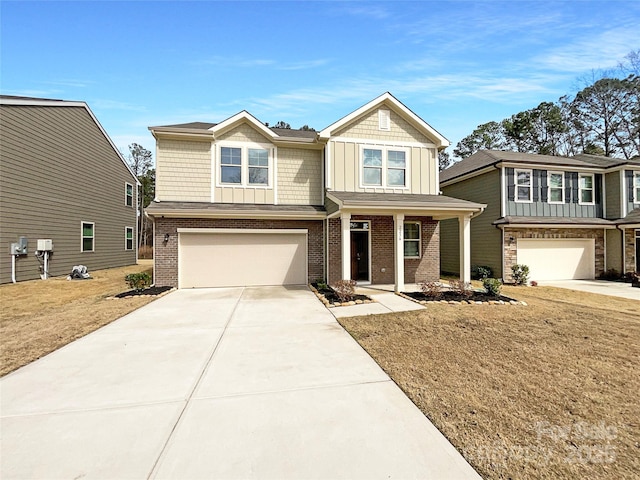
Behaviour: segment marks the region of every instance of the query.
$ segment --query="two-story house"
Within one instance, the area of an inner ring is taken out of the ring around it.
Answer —
[[[270,128],[245,110],[217,124],[198,122],[149,128],[156,140],[156,198],[145,212],[155,220],[155,283],[183,288],[252,285],[304,284],[318,280],[356,279],[360,284],[394,284],[397,291],[403,289],[405,282],[439,279],[439,221],[448,218],[460,219],[460,243],[459,268],[464,278],[470,278],[470,218],[482,212],[484,205],[439,195],[438,152],[449,144],[443,136],[387,92],[319,132]]]
[[[511,281],[511,266],[517,263],[529,266],[532,280],[577,279],[592,279],[609,269],[615,269],[619,272],[640,270],[639,240],[640,224],[640,160],[628,160],[590,155],[563,157],[499,151],[480,151],[441,172],[440,185],[444,194],[488,205],[484,214],[471,222],[471,264],[491,267],[496,277]],[[455,273],[459,270],[456,261],[458,228],[454,219],[441,224],[442,271]]]
[[[74,265],[83,264],[91,270],[131,265],[137,262],[137,179],[116,147],[85,102],[9,96],[0,96],[0,283],[68,275]],[[19,244],[19,255],[9,249]]]

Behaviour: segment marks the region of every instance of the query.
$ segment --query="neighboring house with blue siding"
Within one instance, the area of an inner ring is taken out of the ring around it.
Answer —
[[[511,266],[516,263],[529,265],[532,280],[594,278],[610,268],[620,272],[640,270],[640,159],[629,160],[591,155],[564,157],[497,151],[480,151],[441,172],[440,183],[443,194],[488,205],[483,215],[471,220],[471,264],[491,267],[495,276],[511,282]],[[455,219],[441,222],[441,269],[446,272],[457,273],[458,227]]]

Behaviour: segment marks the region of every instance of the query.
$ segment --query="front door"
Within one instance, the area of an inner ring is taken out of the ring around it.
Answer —
[[[369,231],[351,231],[351,279],[358,281],[369,281]]]

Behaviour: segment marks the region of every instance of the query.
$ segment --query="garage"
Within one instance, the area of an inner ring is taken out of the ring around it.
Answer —
[[[595,275],[595,239],[517,239],[517,263],[530,266],[530,280],[558,280],[581,279],[593,279]]]
[[[185,229],[178,229],[178,280],[179,288],[194,288],[240,286],[289,285],[307,284],[307,238],[308,234],[306,229],[270,229],[266,230],[238,229]]]

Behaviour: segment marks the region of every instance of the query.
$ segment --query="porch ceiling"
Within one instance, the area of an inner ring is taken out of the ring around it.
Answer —
[[[440,195],[385,193],[353,192],[341,192],[327,191],[327,198],[338,205],[339,211],[355,213],[364,213],[374,215],[390,215],[394,213],[401,213],[418,216],[430,216],[437,220],[441,220],[449,218],[455,218],[461,215],[477,214],[483,211],[486,205]]]

